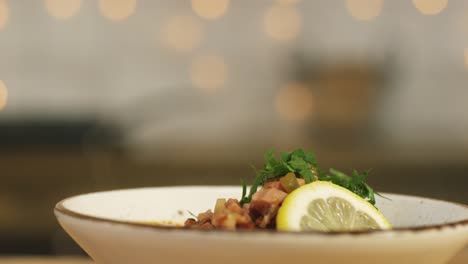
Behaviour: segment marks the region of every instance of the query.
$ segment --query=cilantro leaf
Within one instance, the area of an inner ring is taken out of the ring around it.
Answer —
[[[262,186],[267,182],[281,177],[292,171],[297,177],[304,179],[307,184],[316,179],[324,181],[329,181],[345,188],[355,193],[375,206],[375,194],[378,195],[365,181],[370,171],[366,171],[361,173],[353,169],[351,176],[333,168],[330,169],[328,173],[321,171],[316,161],[316,157],[312,151],[305,152],[301,147],[290,152],[281,152],[278,161],[276,158],[273,150],[268,150],[264,155],[265,162],[262,170],[254,169],[256,172],[256,176],[247,196],[247,187],[244,181],[241,181],[242,187],[242,196],[240,202],[241,204],[250,203],[253,195]]]
[[[261,185],[270,180],[273,180],[283,176],[290,172],[294,172],[297,177],[304,178],[307,183],[310,183],[315,177],[311,170],[311,168],[315,169],[316,164],[314,154],[310,151],[306,154],[303,149],[297,149],[290,152],[284,152],[280,153],[280,160],[276,159],[273,150],[268,150],[264,155],[264,159],[265,161],[263,170],[256,170],[256,177],[251,187],[248,196],[243,192],[241,199],[241,204],[248,203],[250,202],[253,195]]]
[[[370,203],[375,205],[375,192],[370,186],[365,183],[365,179],[367,178],[369,171],[366,171],[362,173],[359,173],[355,170],[352,171],[352,177],[347,175],[341,171],[331,168],[329,171],[330,174],[322,175],[324,176],[319,177],[319,180],[329,181],[333,183],[343,187],[349,190],[358,195]]]
[[[290,161],[288,162],[290,166],[294,169],[294,172],[296,172],[300,174],[304,179],[306,183],[309,183],[313,181],[314,176],[311,171],[309,165],[304,159],[297,156],[293,155]]]
[[[308,151],[305,156],[304,159],[307,162],[317,168],[318,166],[316,160],[315,155],[312,151]]]

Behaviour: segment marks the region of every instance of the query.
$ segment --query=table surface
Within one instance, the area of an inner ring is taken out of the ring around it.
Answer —
[[[13,256],[9,257],[0,257],[0,263],[3,264],[91,264],[94,262],[88,258],[80,257],[40,257],[42,256],[34,257],[26,257]],[[450,260],[449,264],[464,264],[468,263],[468,247],[467,247],[451,261]]]

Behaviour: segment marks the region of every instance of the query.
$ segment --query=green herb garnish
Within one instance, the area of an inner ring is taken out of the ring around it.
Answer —
[[[248,197],[243,193],[241,200],[241,204],[248,203],[250,202],[253,195],[257,190],[261,186],[266,182],[283,176],[292,171],[297,177],[304,178],[305,182],[309,183],[318,177],[313,173],[318,171],[315,155],[310,151],[305,153],[303,149],[297,149],[291,152],[284,152],[280,153],[280,160],[276,159],[272,150],[267,151],[264,156],[265,162],[263,170],[256,170],[256,177],[250,189]]]
[[[349,176],[342,172],[332,168],[329,170],[329,174],[323,175],[318,179],[325,181],[329,181],[333,183],[343,187],[349,190],[358,195],[372,204],[375,205],[375,193],[369,185],[365,183],[365,180],[369,174],[370,170],[366,171],[362,173],[359,173],[355,170],[352,171],[352,177]]]
[[[369,171],[359,173],[354,169],[351,177],[342,172],[332,168],[328,173],[321,172],[317,163],[314,153],[311,151],[305,152],[300,148],[293,151],[280,153],[279,161],[276,159],[272,150],[267,151],[264,156],[265,161],[264,168],[260,170],[255,169],[256,173],[256,177],[249,191],[248,196],[246,191],[247,187],[244,181],[241,180],[243,191],[242,190],[241,204],[250,203],[253,195],[259,187],[264,185],[266,182],[277,179],[291,172],[300,178],[304,179],[307,184],[315,180],[329,181],[345,188],[355,193],[369,202],[374,205],[375,203],[375,193],[371,187],[365,183],[365,179],[367,178]]]
[[[189,210],[186,211],[190,214],[190,215],[196,219],[198,219],[198,216],[194,214],[194,213]]]

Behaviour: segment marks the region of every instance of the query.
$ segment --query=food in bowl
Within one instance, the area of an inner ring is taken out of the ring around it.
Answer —
[[[93,259],[97,263],[125,264],[130,263],[149,264],[158,261],[162,263],[206,263],[213,259],[222,263],[230,263],[239,262],[240,251],[242,264],[275,263],[284,263],[285,259],[294,263],[340,263],[353,263],[359,261],[360,264],[412,263],[439,264],[446,263],[468,244],[468,206],[427,198],[399,194],[383,193],[388,199],[376,196],[376,206],[393,225],[393,229],[376,232],[280,232],[257,228],[249,231],[217,232],[217,230],[184,229],[179,227],[190,216],[188,210],[195,212],[206,211],[218,197],[238,197],[241,193],[239,186],[164,186],[89,193],[67,198],[57,203],[54,211],[61,226]],[[171,221],[171,225],[153,225],[152,221],[164,222]]]
[[[335,169],[325,172],[318,166],[314,153],[310,151],[306,152],[302,149],[297,149],[290,152],[282,152],[279,159],[275,158],[273,151],[268,151],[265,155],[265,163],[262,170],[256,170],[256,177],[248,193],[246,184],[242,180],[242,195],[240,199],[231,198],[227,199],[221,198],[217,199],[213,211],[210,209],[186,220],[184,224],[185,228],[206,229],[275,229],[281,231],[356,231],[382,229],[392,229],[391,225],[385,217],[375,206],[375,191],[365,182],[368,172],[360,173],[354,170],[351,177]]]

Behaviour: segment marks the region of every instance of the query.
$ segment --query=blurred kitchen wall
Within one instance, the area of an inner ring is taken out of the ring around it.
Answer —
[[[468,126],[465,84],[467,80],[465,49],[468,45],[467,3],[463,1],[431,1],[368,1],[193,1],[136,1],[25,1],[1,1],[3,18],[0,37],[1,77],[9,92],[7,107],[2,112],[2,119],[35,118],[101,118],[110,119],[126,127],[134,141],[160,143],[177,136],[190,141],[207,139],[220,134],[230,134],[230,141],[265,137],[265,131],[278,130],[278,134],[283,133],[283,127],[298,125],[285,122],[275,108],[274,99],[281,87],[298,80],[293,72],[299,63],[298,58],[308,57],[316,68],[328,64],[371,64],[385,73],[392,83],[385,88],[377,87],[379,94],[385,94],[375,110],[379,112],[378,122],[392,140],[408,142],[432,140],[445,143],[467,141],[466,130]],[[180,96],[187,99],[179,103]]]
[[[383,0],[344,0],[322,1],[280,0],[273,1],[185,0],[161,1],[139,0],[64,0],[24,1],[0,0],[0,173],[3,183],[0,187],[0,208],[4,213],[0,220],[1,253],[15,252],[66,253],[66,238],[57,226],[51,213],[54,203],[68,195],[99,190],[154,185],[197,184],[238,184],[239,178],[252,176],[248,163],[261,166],[263,152],[267,149],[287,150],[296,147],[313,148],[324,167],[374,169],[369,181],[379,190],[425,195],[467,203],[468,136],[468,1],[428,0],[397,1]]]

